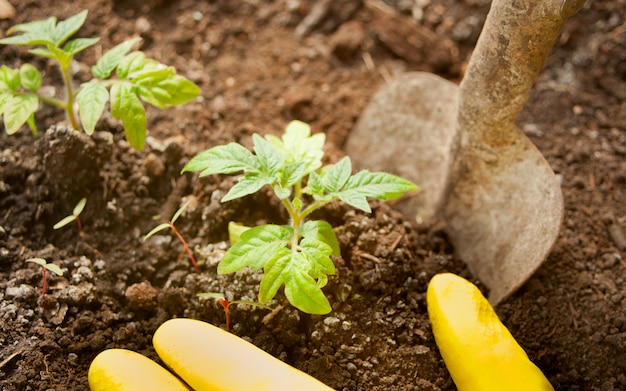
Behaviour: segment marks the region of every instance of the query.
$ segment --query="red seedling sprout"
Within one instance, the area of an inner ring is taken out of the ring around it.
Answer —
[[[79,232],[82,233],[82,225],[79,216],[82,212],[85,206],[87,199],[83,197],[75,206],[71,215],[67,216],[58,222],[53,226],[53,229],[59,229],[69,224],[73,221],[76,221]]]
[[[145,235],[143,240],[146,240],[158,232],[164,229],[170,228],[174,233],[183,245],[194,267],[199,274],[201,272],[198,264],[195,258],[191,249],[184,238],[177,229],[174,224],[174,223],[187,207],[190,204],[191,200],[188,200],[176,211],[172,218],[169,222],[160,224],[153,229],[147,234]]]
[[[223,308],[225,316],[225,330],[230,332],[230,317],[229,306],[239,304],[244,304],[258,307],[269,310],[272,310],[272,308],[266,305],[257,302],[244,300],[240,300],[228,301],[223,294],[210,292],[211,293],[201,293],[196,295],[199,297],[208,297],[217,299],[219,303]]]
[[[35,263],[42,266],[43,276],[43,282],[42,286],[41,295],[44,296],[47,290],[47,272],[48,270],[62,277],[63,273],[60,267],[56,265],[51,263],[47,263],[46,259],[40,258],[31,258],[26,260],[28,262]]]

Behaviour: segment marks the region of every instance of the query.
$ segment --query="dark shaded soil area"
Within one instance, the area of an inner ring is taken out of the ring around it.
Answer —
[[[286,217],[269,192],[222,204],[219,200],[233,184],[232,178],[181,176],[179,171],[192,156],[209,147],[234,141],[250,146],[252,133],[279,134],[291,119],[301,119],[327,135],[328,162],[339,160],[347,135],[371,95],[394,73],[412,70],[430,71],[458,81],[490,5],[482,0],[391,1],[388,11],[357,0],[316,1],[308,0],[163,0],[133,1],[95,0],[63,1],[13,0],[17,13],[14,19],[0,21],[3,34],[12,25],[53,15],[63,19],[85,8],[91,12],[79,36],[102,38],[99,44],[78,56],[74,71],[78,80],[86,80],[97,55],[135,34],[143,36],[142,50],[198,83],[203,95],[192,103],[165,111],[149,110],[149,138],[144,152],[133,151],[124,139],[121,125],[111,118],[102,119],[93,138],[66,128],[61,112],[45,107],[36,116],[42,132],[35,140],[25,128],[13,137],[0,133],[0,380],[1,390],[88,390],[86,374],[91,360],[104,348],[129,348],[156,359],[150,337],[161,322],[173,317],[192,317],[223,326],[225,315],[217,302],[195,297],[200,292],[222,292],[232,299],[254,300],[260,275],[250,272],[218,277],[215,266],[228,246],[226,228],[229,220],[252,224],[285,221]],[[566,208],[563,230],[546,262],[521,290],[495,308],[503,321],[558,390],[626,390],[626,56],[625,1],[591,1],[568,24],[538,80],[518,124],[538,146],[561,179]],[[339,390],[455,390],[438,352],[427,319],[425,293],[429,279],[438,272],[452,271],[476,282],[460,261],[454,259],[442,224],[419,225],[382,203],[374,203],[371,216],[334,203],[317,215],[336,227],[343,256],[336,260],[337,272],[325,289],[335,309],[328,317],[305,315],[279,299],[271,302],[274,312],[240,305],[233,310],[233,332]],[[185,199],[193,201],[177,225],[204,264],[196,274],[177,238],[166,231],[144,243],[141,237],[157,224],[167,220]],[[24,260],[40,256],[64,268],[64,277],[49,277],[49,293],[40,297],[41,271]],[[82,233],[74,226],[54,231],[52,227],[86,196]],[[24,48],[0,47],[1,63],[16,67],[33,58]],[[37,60],[50,84],[60,80],[53,65]]]

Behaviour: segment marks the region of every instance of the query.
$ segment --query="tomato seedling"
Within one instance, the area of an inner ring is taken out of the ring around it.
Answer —
[[[200,273],[200,269],[191,249],[186,241],[175,226],[174,223],[184,211],[192,200],[188,200],[175,212],[171,220],[166,223],[159,224],[148,233],[144,236],[143,241],[145,241],[152,236],[157,233],[165,229],[171,229],[183,245],[194,267],[198,273]]]
[[[60,267],[52,263],[48,263],[45,259],[41,258],[30,258],[25,261],[37,264],[42,267],[43,277],[43,281],[41,293],[42,296],[45,295],[47,288],[47,272],[48,270],[54,273],[59,276],[63,276],[63,272]]]
[[[34,135],[38,134],[34,116],[41,102],[64,109],[73,129],[80,129],[80,124],[73,106],[78,105],[78,112],[84,131],[90,135],[94,132],[97,122],[104,112],[105,106],[109,102],[113,117],[121,120],[129,143],[136,149],[144,149],[147,121],[144,102],[161,109],[187,102],[200,94],[199,87],[189,80],[177,74],[175,68],[164,65],[153,59],[148,58],[140,51],[130,51],[141,39],[137,37],[124,41],[104,54],[91,69],[94,79],[81,84],[78,90],[74,90],[70,66],[75,55],[99,42],[99,38],[80,38],[70,39],[84,24],[89,11],[85,10],[59,23],[56,17],[17,25],[8,30],[8,34],[21,33],[0,39],[0,45],[35,46],[29,53],[37,56],[57,60],[65,88],[64,98],[60,99],[39,93],[43,83],[41,73],[33,65],[26,63],[18,69],[12,69],[4,65],[0,69],[0,113],[4,118],[5,131],[11,135],[27,123]],[[113,70],[116,77],[112,78]]]
[[[79,216],[82,212],[86,204],[86,198],[82,198],[76,205],[73,210],[72,214],[65,217],[58,222],[53,226],[53,229],[59,229],[69,224],[74,221],[76,221],[79,231],[82,232],[82,225]]]
[[[247,229],[238,233],[240,240],[232,245],[218,265],[218,274],[235,272],[246,267],[264,271],[259,290],[259,301],[263,304],[269,302],[283,285],[285,294],[290,303],[302,311],[313,314],[325,314],[331,311],[331,307],[322,290],[336,269],[330,256],[340,256],[339,245],[331,225],[327,221],[307,219],[312,212],[337,199],[365,212],[372,212],[366,198],[389,199],[401,197],[404,193],[418,188],[412,182],[390,174],[363,170],[353,175],[350,157],[345,157],[335,164],[322,167],[323,149],[325,135],[321,133],[311,135],[310,125],[298,121],[293,121],[287,125],[283,138],[268,135],[264,138],[257,134],[253,134],[254,153],[237,143],[214,147],[198,154],[184,167],[183,171],[200,171],[200,177],[215,174],[232,174],[244,172],[238,181],[220,201],[224,202],[255,193],[267,184],[282,202],[290,217],[289,225],[268,224]]]

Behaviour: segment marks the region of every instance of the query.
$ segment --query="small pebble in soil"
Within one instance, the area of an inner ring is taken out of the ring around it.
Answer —
[[[134,284],[126,289],[125,296],[128,301],[128,304],[131,309],[135,311],[149,311],[154,310],[157,306],[158,290],[152,286],[149,282],[143,282]]]

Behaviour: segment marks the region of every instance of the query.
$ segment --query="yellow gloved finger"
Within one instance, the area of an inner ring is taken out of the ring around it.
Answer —
[[[538,367],[533,364],[505,326],[500,321],[492,307],[475,285],[456,275],[448,273],[434,275],[428,286],[427,295],[428,312],[436,342],[446,365],[459,391],[553,391],[554,389]]]
[[[88,373],[88,383],[92,391],[190,391],[186,385],[166,369],[139,353],[123,349],[109,349],[98,354],[91,364]]]
[[[246,341],[217,327],[201,321],[190,319],[172,319],[159,326],[153,338],[153,344],[158,354],[165,364],[182,378],[196,391],[267,391],[286,390],[309,391],[333,391],[329,387],[312,377],[288,365]]]

